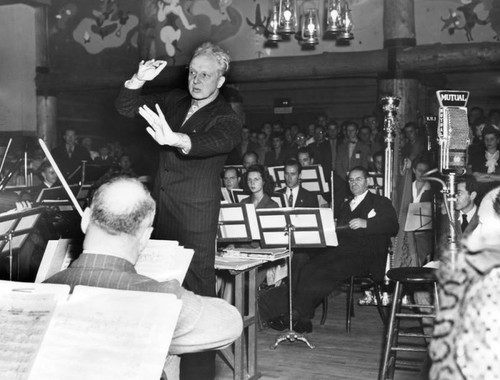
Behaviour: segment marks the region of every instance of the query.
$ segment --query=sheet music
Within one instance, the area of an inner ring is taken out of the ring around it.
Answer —
[[[193,249],[187,249],[178,245],[178,241],[164,240],[156,240],[150,239],[145,250],[141,253],[137,262],[134,267],[138,273],[154,279],[158,281],[162,281],[176,279],[182,284],[194,253]]]
[[[16,282],[0,281],[0,373],[2,378],[17,380],[27,379],[36,356],[45,335],[58,300],[66,300],[69,293],[70,287],[66,285],[52,285],[43,286],[33,284]]]
[[[432,206],[431,202],[417,202],[415,203],[410,203],[408,209],[405,227],[405,231],[423,231],[432,229]]]
[[[72,243],[71,239],[60,239],[58,240],[49,240],[45,250],[36,276],[35,283],[41,283],[56,273],[67,268],[72,261],[81,253],[81,246]]]
[[[223,198],[225,202],[229,203],[233,203],[230,196],[228,189],[224,187],[221,187],[221,193]]]
[[[69,300],[58,304],[31,372],[30,380],[78,380],[109,379],[132,380],[159,380],[182,303],[173,295],[169,294],[116,290],[77,286]]]
[[[252,239],[253,240],[260,240],[260,233],[257,218],[255,206],[252,204],[245,204],[246,210],[247,210],[248,222],[249,222]]]

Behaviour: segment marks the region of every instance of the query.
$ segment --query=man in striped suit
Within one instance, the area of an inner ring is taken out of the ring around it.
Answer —
[[[179,354],[223,347],[239,337],[242,327],[241,316],[237,309],[218,298],[202,297],[182,288],[177,280],[159,282],[137,273],[134,267],[141,252],[146,246],[151,234],[156,205],[148,191],[137,179],[125,177],[117,177],[102,185],[96,192],[91,207],[86,209],[83,215],[81,226],[85,235],[82,254],[66,269],[49,278],[44,282],[67,284],[73,287],[78,285],[127,290],[170,293],[182,300],[182,307],[169,351],[170,354]]]
[[[231,58],[221,48],[210,43],[203,43],[195,52],[189,65],[188,92],[178,89],[162,94],[141,95],[141,89],[145,82],[154,79],[166,65],[165,61],[152,60],[140,63],[137,73],[125,83],[116,101],[117,110],[125,116],[132,117],[138,113],[145,118],[149,125],[147,130],[161,146],[159,166],[154,185],[154,195],[158,202],[158,215],[155,227],[155,238],[177,240],[182,245],[195,251],[184,285],[197,294],[211,296],[215,295],[215,242],[220,204],[220,175],[227,156],[241,140],[241,121],[220,93]],[[183,371],[200,365],[201,361],[197,358],[193,365],[181,365],[181,378],[200,379],[199,375],[184,376]],[[204,372],[215,372],[213,354],[213,365]],[[203,379],[211,379],[212,375],[204,375]]]

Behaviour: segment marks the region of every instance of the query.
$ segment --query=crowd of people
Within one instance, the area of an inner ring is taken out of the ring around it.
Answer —
[[[218,46],[206,42],[195,51],[189,65],[188,90],[174,90],[164,94],[142,94],[144,84],[155,79],[168,63],[160,60],[141,61],[135,74],[125,82],[116,101],[117,112],[128,117],[142,116],[148,126],[146,130],[158,145],[158,155],[146,165],[118,142],[104,142],[96,149],[90,136],[78,137],[75,129],[64,130],[61,143],[51,153],[67,182],[93,185],[93,197],[82,217],[83,252],[70,268],[50,278],[50,282],[172,293],[184,301],[171,348],[171,354],[183,354],[180,369],[181,379],[214,379],[214,351],[234,341],[242,331],[241,317],[223,301],[215,299],[215,241],[221,197],[221,184],[229,190],[240,188],[249,194],[242,202],[261,208],[279,207],[270,197],[276,191],[283,193],[288,207],[334,207],[338,246],[317,250],[300,250],[294,255],[293,288],[293,329],[298,332],[311,332],[315,307],[337,286],[352,275],[370,275],[376,281],[383,280],[391,237],[398,236],[394,253],[396,265],[419,266],[440,258],[441,251],[432,230],[450,228],[439,205],[441,194],[424,175],[437,166],[436,152],[428,151],[428,137],[420,121],[407,122],[401,129],[400,170],[396,175],[397,205],[381,195],[384,161],[383,120],[377,114],[340,122],[321,114],[307,125],[286,125],[280,120],[263,123],[260,128],[244,125],[220,93],[230,62],[230,56]],[[472,107],[469,113],[472,142],[469,148],[467,174],[458,181],[455,211],[460,224],[457,228],[465,237],[481,222],[477,207],[485,195],[500,184],[499,150],[500,132],[500,110],[491,110],[487,115],[480,107]],[[34,175],[28,177],[19,164],[23,151],[11,151],[2,173],[1,212],[7,211],[20,201],[35,200],[41,189],[57,186],[59,181],[54,169],[37,146],[30,155],[30,169]],[[175,240],[195,252],[183,285],[174,282],[160,283],[137,274],[133,266],[150,235],[160,239]],[[290,317],[283,289],[261,295],[259,300],[261,317],[272,329],[285,330]],[[324,178],[335,187],[321,194],[310,193],[300,185],[303,167],[321,164]],[[439,228],[406,228],[411,203],[431,203],[431,219]],[[267,168],[283,165],[285,187],[277,189]],[[3,189],[9,183],[17,187],[31,185],[33,190],[14,193]],[[498,215],[498,193],[488,199]],[[149,165],[156,167],[156,179],[150,177]],[[471,242],[466,249],[474,250]]]

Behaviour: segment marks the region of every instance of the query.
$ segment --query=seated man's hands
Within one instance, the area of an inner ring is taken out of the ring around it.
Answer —
[[[367,228],[367,221],[366,219],[356,218],[349,221],[349,227],[354,230],[362,228]]]

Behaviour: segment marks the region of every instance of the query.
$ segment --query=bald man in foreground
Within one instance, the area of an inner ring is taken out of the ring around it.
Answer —
[[[137,274],[134,267],[139,255],[145,248],[152,232],[152,226],[156,205],[150,194],[140,182],[132,178],[117,177],[102,185],[95,193],[91,206],[84,211],[81,224],[85,236],[82,254],[66,269],[49,278],[44,282],[66,284],[71,286],[82,285],[116,289],[167,293],[174,294],[182,301],[182,308],[177,322],[169,352],[174,355],[222,348],[230,344],[240,336],[242,329],[242,319],[237,309],[221,299],[196,295],[182,288],[177,280],[158,282],[150,278]]]

